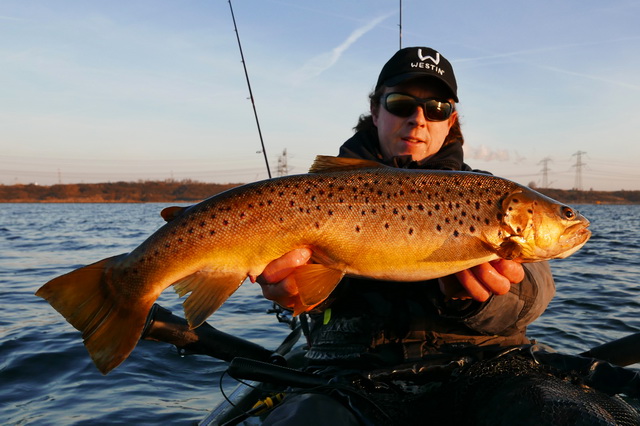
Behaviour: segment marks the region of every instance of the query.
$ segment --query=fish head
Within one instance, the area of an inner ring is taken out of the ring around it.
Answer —
[[[502,229],[506,238],[502,245],[502,257],[528,261],[535,261],[564,258],[579,250],[587,241],[590,237],[589,220],[582,215],[576,210],[528,188],[523,187],[505,197],[502,202]]]

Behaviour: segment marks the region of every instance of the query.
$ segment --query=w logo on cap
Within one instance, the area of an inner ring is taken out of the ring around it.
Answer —
[[[440,61],[440,56],[439,52],[436,52],[436,54],[435,58],[432,56],[426,55],[425,57],[422,53],[422,49],[418,49],[417,56],[418,54],[419,59],[423,62],[429,59],[436,65],[438,65]]]

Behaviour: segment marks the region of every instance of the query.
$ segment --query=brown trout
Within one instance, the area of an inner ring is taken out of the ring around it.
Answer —
[[[420,281],[441,277],[499,258],[530,262],[566,257],[578,250],[590,237],[589,222],[575,210],[528,188],[502,178],[478,173],[395,169],[367,161],[318,156],[310,173],[261,181],[234,188],[187,208],[167,208],[162,213],[168,222],[130,253],[108,258],[51,280],[37,291],[36,295],[44,298],[76,328],[81,331],[86,347],[99,370],[105,375],[128,357],[141,336],[149,310],[162,291],[172,285],[180,296],[191,293],[182,305],[191,328],[200,325],[249,277],[257,277],[271,261],[296,248],[312,248],[314,263],[297,268],[295,272],[302,305],[294,307],[296,316],[326,299],[345,274],[392,281]]]

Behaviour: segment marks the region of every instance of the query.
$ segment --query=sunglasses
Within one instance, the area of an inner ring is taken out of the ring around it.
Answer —
[[[452,114],[455,108],[453,104],[449,101],[430,98],[425,99],[402,93],[393,92],[382,95],[382,106],[390,113],[399,117],[408,117],[413,114],[418,106],[422,107],[425,118],[429,121],[437,122],[447,120]]]

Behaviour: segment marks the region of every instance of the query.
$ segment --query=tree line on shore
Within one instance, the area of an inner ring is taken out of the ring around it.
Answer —
[[[8,203],[25,202],[92,202],[96,203],[111,202],[197,202],[231,188],[241,185],[240,183],[216,184],[187,180],[178,181],[168,180],[160,181],[119,182],[87,184],[59,184],[48,186],[43,186],[34,184],[0,185],[0,202]],[[586,191],[534,188],[538,191],[556,200],[570,204],[635,204],[640,203],[640,191]]]

